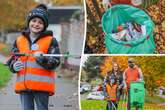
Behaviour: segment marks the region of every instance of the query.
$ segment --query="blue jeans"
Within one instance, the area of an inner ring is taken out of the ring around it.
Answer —
[[[22,108],[22,110],[34,110],[34,102],[36,103],[37,109],[38,110],[48,110],[49,95],[49,94],[48,92],[34,91],[23,91],[25,92],[21,92],[20,96]]]

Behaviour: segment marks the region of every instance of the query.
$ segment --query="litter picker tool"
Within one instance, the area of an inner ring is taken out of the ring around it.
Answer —
[[[115,105],[112,101],[107,98],[104,100],[107,100],[108,106],[108,110],[117,110],[116,106]],[[111,105],[112,105],[112,106],[111,107]]]
[[[121,110],[127,110],[127,106],[128,98],[128,94],[129,93],[125,92],[124,91],[123,98],[121,109],[122,108]]]
[[[42,54],[42,53],[37,56],[34,55],[34,54],[20,53],[14,53],[11,55],[19,57],[20,56],[27,56],[40,57],[42,56],[47,57],[69,57],[77,59],[80,59],[82,57],[80,55],[66,54]]]

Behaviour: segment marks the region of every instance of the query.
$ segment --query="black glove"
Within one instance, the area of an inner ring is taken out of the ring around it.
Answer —
[[[36,62],[40,65],[46,69],[47,69],[51,70],[56,68],[60,63],[60,58],[58,57],[48,57],[42,56],[42,55],[41,51],[39,54],[39,51],[36,55]],[[37,56],[37,54],[38,54],[38,55]]]

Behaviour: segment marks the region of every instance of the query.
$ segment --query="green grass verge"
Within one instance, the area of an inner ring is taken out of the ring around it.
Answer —
[[[81,100],[81,110],[106,110],[106,104],[107,102],[106,101],[94,100]]]
[[[154,104],[158,104],[165,103],[165,99],[158,96],[152,96],[146,95],[145,100],[146,103]]]
[[[8,46],[5,47],[1,49],[1,54],[5,56],[9,56],[10,52],[10,47]]]
[[[1,62],[0,65],[0,88],[4,87],[8,82],[10,79],[12,74],[11,73],[8,68],[9,67],[4,66]]]
[[[106,106],[107,102],[106,101],[96,100],[81,100],[81,110],[106,110]],[[153,104],[145,103],[144,108],[143,110],[165,110],[165,106],[160,106],[156,104]],[[126,108],[126,104],[125,102],[124,107],[122,106],[122,102],[121,100],[118,106],[118,110],[122,110],[123,109],[121,108]],[[134,110],[136,109],[132,109],[130,110]]]
[[[0,53],[5,56],[9,56],[11,48],[11,45],[0,42]]]

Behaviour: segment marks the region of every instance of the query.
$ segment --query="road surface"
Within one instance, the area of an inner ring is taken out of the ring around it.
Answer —
[[[79,110],[78,101],[78,95],[77,90],[78,84],[72,81],[72,79],[60,78],[56,78],[56,93],[55,95],[50,97],[49,104],[49,110]],[[0,92],[0,110],[21,110],[20,100],[19,99],[19,95],[15,94],[13,90],[13,86],[16,78],[16,75],[13,74],[11,79],[10,81],[6,87],[1,89]],[[0,56],[0,62],[5,62],[5,60],[6,58],[1,55]]]

